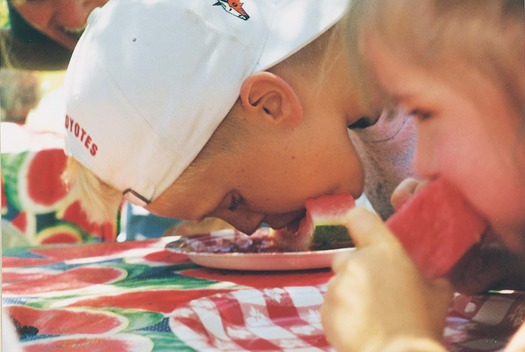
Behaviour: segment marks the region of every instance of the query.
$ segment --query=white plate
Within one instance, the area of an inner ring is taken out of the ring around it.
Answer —
[[[236,246],[250,245],[252,240],[262,238],[255,234],[250,237],[232,230],[225,230],[208,234],[189,237],[183,237],[166,245],[166,249],[187,255],[192,262],[205,267],[221,269],[252,271],[277,271],[317,269],[330,267],[334,256],[338,253],[354,251],[354,248],[344,248],[312,251],[294,252],[264,252],[260,253],[246,252],[235,252],[230,249],[232,244]]]

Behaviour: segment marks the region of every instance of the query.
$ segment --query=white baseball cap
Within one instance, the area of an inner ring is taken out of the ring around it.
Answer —
[[[144,205],[155,199],[177,179],[198,154],[239,97],[241,83],[252,73],[267,69],[298,51],[334,25],[347,12],[351,0],[244,0],[244,3],[230,0],[111,0],[101,8],[95,9],[89,18],[87,27],[75,49],[67,71],[65,84],[66,98],[66,152],[92,171],[102,180],[122,192],[132,203]]]

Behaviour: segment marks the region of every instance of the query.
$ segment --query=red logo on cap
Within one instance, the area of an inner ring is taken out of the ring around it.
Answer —
[[[92,138],[85,129],[81,127],[79,123],[75,121],[67,114],[65,117],[65,126],[66,130],[79,140],[92,156],[95,156],[98,150],[98,146],[95,142],[94,144]]]
[[[250,17],[247,13],[242,7],[243,3],[233,0],[219,0],[212,6],[222,6],[223,9],[230,14],[235,16],[245,21],[249,19]]]

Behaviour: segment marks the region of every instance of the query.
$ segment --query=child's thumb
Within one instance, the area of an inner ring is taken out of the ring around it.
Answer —
[[[409,199],[413,197],[415,193],[421,189],[427,183],[418,180],[414,178],[407,178],[402,181],[394,190],[391,196],[390,201],[392,205],[395,210],[399,210],[404,204],[408,202]]]

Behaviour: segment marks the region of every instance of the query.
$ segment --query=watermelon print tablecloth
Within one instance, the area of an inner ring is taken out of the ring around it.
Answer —
[[[114,221],[100,225],[89,223],[77,197],[68,191],[62,181],[61,176],[66,165],[66,156],[63,150],[63,137],[55,133],[33,131],[26,127],[8,123],[2,123],[1,156],[1,212],[2,220],[8,222],[13,229],[10,233],[11,239],[4,238],[4,245],[8,246],[26,243],[33,245],[57,243],[99,242],[105,240],[113,241],[117,234],[117,213]]]
[[[164,250],[165,244],[175,238],[163,238],[138,242],[112,242],[8,249],[4,254],[2,262],[2,298],[5,312],[14,320],[26,351],[282,351],[332,351],[324,337],[319,315],[319,310],[330,274],[329,270],[286,272],[233,272],[201,268],[189,262],[185,256]],[[451,351],[499,351],[523,320],[525,312],[525,295],[515,292],[472,297],[458,295],[450,309],[445,332],[445,342]]]

